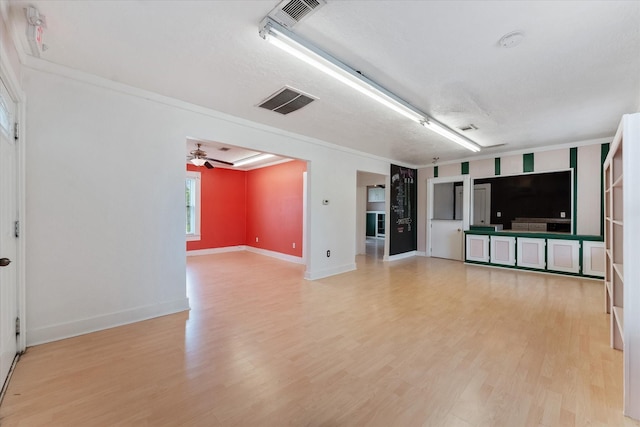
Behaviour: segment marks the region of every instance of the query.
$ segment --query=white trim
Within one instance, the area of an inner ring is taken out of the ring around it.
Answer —
[[[428,256],[426,252],[424,251],[416,251],[416,256],[426,257]]]
[[[246,251],[258,254],[263,255],[282,260],[298,264],[305,264],[303,257],[299,257],[278,252],[257,248],[250,246],[246,246]]]
[[[440,162],[440,160],[437,165],[430,164],[419,166],[420,169],[431,168],[438,166],[489,159],[533,153],[574,148],[585,146],[608,143],[611,143],[614,138],[615,137],[611,136],[609,137],[597,138],[593,139],[559,144],[525,148],[511,151],[506,151],[502,152],[498,151],[489,154],[444,161]],[[493,147],[483,147],[483,150],[487,150]]]
[[[187,251],[186,256],[193,256],[210,255],[215,254],[232,252],[243,251],[247,250],[247,247],[244,245],[240,245],[236,246],[231,246],[215,248],[211,248],[194,250]]]
[[[82,319],[72,321],[30,330],[28,344],[30,346],[46,343],[102,330],[133,323],[157,317],[185,311],[190,309],[188,297],[151,305],[137,307],[104,315]]]
[[[348,264],[327,269],[316,271],[305,271],[304,278],[307,280],[315,280],[352,271],[355,271],[357,268],[355,263],[350,263],[352,264]]]
[[[403,253],[393,255],[383,258],[384,261],[395,261],[408,258],[414,257],[417,255],[417,251],[413,250],[415,251],[411,251]]]

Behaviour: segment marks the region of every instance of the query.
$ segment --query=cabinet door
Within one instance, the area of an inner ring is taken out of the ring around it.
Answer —
[[[376,237],[376,224],[377,214],[375,213],[367,213],[366,216],[366,236]]]
[[[573,273],[579,273],[580,269],[580,259],[579,255],[580,245],[580,241],[571,240],[549,239],[547,241],[547,269],[549,270]]]
[[[468,234],[466,237],[466,260],[472,261],[485,262],[489,262],[489,236],[483,235],[476,235]]]
[[[515,244],[516,240],[515,237],[499,236],[491,236],[491,263],[494,264],[513,266],[515,265]]]
[[[381,213],[377,214],[377,236],[380,237],[384,237],[385,235],[385,215],[384,213]]]
[[[517,237],[517,265],[521,267],[540,269],[545,269],[545,239],[533,238],[527,238]]]
[[[593,276],[604,277],[605,271],[605,249],[604,242],[590,241],[583,241],[583,260],[582,264],[583,268],[583,274]]]

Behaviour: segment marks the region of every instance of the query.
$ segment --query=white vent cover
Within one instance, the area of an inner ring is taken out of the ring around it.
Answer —
[[[303,19],[322,6],[326,4],[326,0],[284,0],[275,7],[268,15],[286,28],[291,28]]]

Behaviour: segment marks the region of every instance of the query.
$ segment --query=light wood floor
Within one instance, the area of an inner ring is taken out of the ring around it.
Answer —
[[[358,257],[359,271],[312,282],[303,280],[303,267],[250,253],[240,252],[188,258],[188,280],[191,311],[30,348],[19,362],[0,411],[1,426],[404,426],[640,426],[622,416],[622,353],[608,348],[608,316],[604,314],[601,282],[464,265],[458,262],[418,257],[386,264],[374,257]]]

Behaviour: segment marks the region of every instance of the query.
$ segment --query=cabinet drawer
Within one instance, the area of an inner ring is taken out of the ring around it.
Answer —
[[[531,231],[542,232],[546,232],[547,230],[547,224],[545,223],[529,223],[528,226],[528,230]]]
[[[529,229],[529,223],[517,222],[512,222],[512,230],[523,231],[528,231]]]

